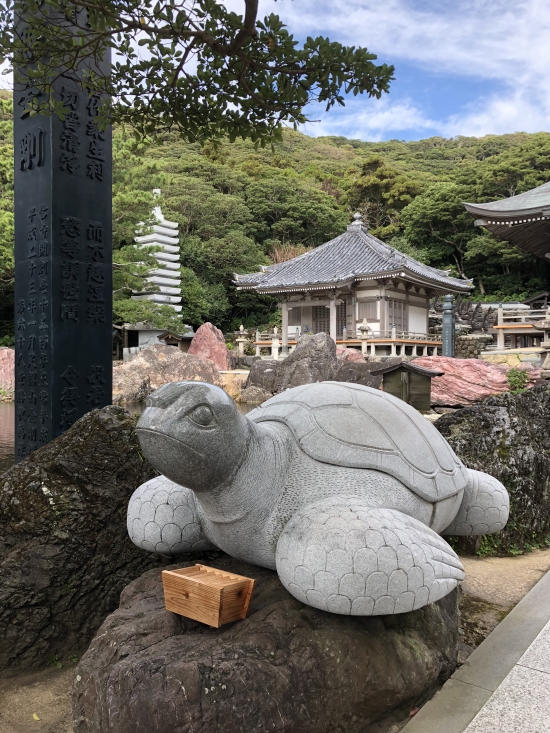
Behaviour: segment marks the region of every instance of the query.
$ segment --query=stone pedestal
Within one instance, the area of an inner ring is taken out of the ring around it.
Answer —
[[[198,562],[256,579],[248,619],[216,629],[165,611],[160,571],[149,572],[123,590],[119,609],[106,620],[78,666],[73,694],[74,733],[134,733],[137,719],[147,733],[171,733],[189,731],[196,733],[234,733],[284,730],[305,733],[363,733],[369,725],[390,715],[397,708],[403,708],[402,716],[452,673],[456,664],[458,636],[457,590],[435,604],[414,612],[393,616],[353,617],[330,614],[299,603],[283,588],[275,572],[240,562],[214,552]]]

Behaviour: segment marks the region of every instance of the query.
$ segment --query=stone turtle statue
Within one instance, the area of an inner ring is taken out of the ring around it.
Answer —
[[[456,552],[437,534],[472,535],[501,531],[508,519],[509,499],[505,488],[491,476],[466,468],[437,430],[421,414],[397,398],[366,386],[327,381],[293,388],[270,399],[244,417],[224,390],[206,383],[180,382],[165,385],[152,394],[136,428],[144,455],[162,475],[145,483],[134,492],[128,508],[128,532],[133,542],[144,549],[167,554],[216,547],[237,558],[278,571],[282,584],[301,602],[338,614],[373,615],[407,612],[442,598],[465,576]]]

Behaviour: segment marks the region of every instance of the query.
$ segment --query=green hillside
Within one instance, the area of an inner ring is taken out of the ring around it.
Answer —
[[[337,137],[312,138],[289,129],[274,149],[255,149],[251,143],[239,141],[216,148],[185,143],[171,135],[150,145],[136,144],[129,132],[117,129],[114,140],[114,185],[115,311],[118,321],[152,318],[162,325],[174,320],[168,311],[151,314],[151,305],[128,300],[131,287],[138,286],[147,267],[136,263],[137,256],[131,246],[137,222],[146,220],[152,205],[152,188],[162,188],[161,206],[166,217],[179,222],[182,236],[182,321],[196,325],[207,319],[226,329],[263,324],[275,317],[274,300],[236,292],[231,284],[233,272],[254,271],[258,265],[289,258],[340,234],[355,210],[360,210],[373,233],[426,263],[451,269],[456,276],[474,277],[476,297],[488,299],[521,298],[550,287],[550,268],[473,226],[472,218],[462,208],[461,201],[486,201],[524,191],[550,179],[550,134],[542,133],[451,139],[434,138],[412,142],[394,141],[371,143]],[[11,333],[12,215],[11,99],[5,94],[0,101],[0,335]]]

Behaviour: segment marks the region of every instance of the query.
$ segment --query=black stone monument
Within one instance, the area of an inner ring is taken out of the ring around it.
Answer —
[[[100,98],[80,90],[74,78],[61,77],[55,93],[69,111],[63,120],[59,116],[29,115],[27,101],[38,94],[32,86],[16,82],[14,97],[15,219],[15,336],[16,462],[59,435],[86,412],[111,403],[112,383],[112,229],[111,196],[112,165],[111,130],[101,131],[96,123]]]

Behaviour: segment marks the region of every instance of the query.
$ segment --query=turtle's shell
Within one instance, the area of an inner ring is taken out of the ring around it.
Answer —
[[[253,422],[275,421],[284,423],[291,430],[300,446],[308,455],[320,462],[347,467],[379,470],[395,477],[416,494],[431,502],[453,496],[466,487],[467,471],[446,441],[431,423],[407,403],[382,391],[360,385],[337,382],[322,382],[293,388],[271,398],[247,415]]]

